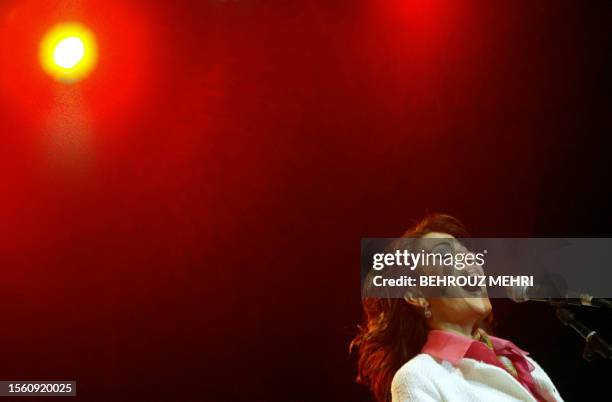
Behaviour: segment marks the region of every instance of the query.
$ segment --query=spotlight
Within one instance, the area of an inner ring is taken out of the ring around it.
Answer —
[[[73,83],[81,80],[87,77],[96,66],[98,54],[95,37],[91,31],[83,25],[78,23],[64,23],[54,26],[45,36],[41,42],[39,52],[40,61],[44,71],[60,82]]]
[[[69,37],[59,42],[55,48],[54,53],[54,61],[59,67],[67,69],[72,68],[82,60],[85,53],[85,48],[82,40],[77,37]]]

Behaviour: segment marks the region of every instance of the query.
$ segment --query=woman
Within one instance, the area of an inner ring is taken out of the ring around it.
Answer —
[[[523,351],[507,340],[490,336],[482,329],[491,313],[491,305],[485,290],[475,294],[473,289],[452,288],[444,297],[426,298],[418,288],[408,290],[403,298],[364,298],[365,323],[351,345],[359,350],[358,381],[369,385],[378,402],[473,401],[493,402],[498,401],[563,401],[545,372]],[[468,236],[466,230],[458,220],[448,215],[434,214],[428,216],[403,236],[422,239],[435,243],[439,239],[465,250],[456,238]]]

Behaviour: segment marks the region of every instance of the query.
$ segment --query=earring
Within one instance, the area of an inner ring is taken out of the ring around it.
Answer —
[[[430,319],[432,316],[432,314],[428,307],[426,306],[424,310],[424,315],[426,319]]]

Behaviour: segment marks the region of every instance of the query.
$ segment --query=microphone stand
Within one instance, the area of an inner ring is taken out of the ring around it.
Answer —
[[[589,328],[576,318],[574,314],[569,310],[551,302],[556,308],[556,316],[561,322],[561,323],[574,329],[586,342],[586,343],[583,353],[583,358],[590,362],[598,358],[601,358],[607,360],[612,360],[612,348],[596,331]]]

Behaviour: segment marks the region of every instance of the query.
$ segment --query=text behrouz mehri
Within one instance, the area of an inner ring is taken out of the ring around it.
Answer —
[[[476,276],[427,276],[425,275],[416,277],[404,275],[397,278],[385,278],[381,275],[377,275],[372,280],[373,285],[378,287],[393,286],[399,286],[403,287],[408,286],[450,287],[457,286],[462,287],[466,286],[475,287],[479,287],[483,286],[490,287],[496,286],[501,287],[524,286],[533,286],[534,281],[532,276],[512,276],[508,275],[492,276],[486,276],[482,275]]]

